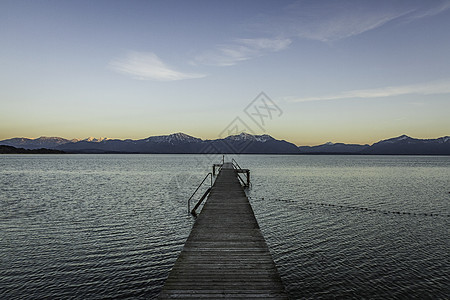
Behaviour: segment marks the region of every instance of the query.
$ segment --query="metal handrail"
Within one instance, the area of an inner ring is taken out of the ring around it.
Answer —
[[[241,170],[241,171],[243,170],[234,158],[232,158],[232,162],[233,168],[237,170]],[[245,183],[243,179],[241,178],[239,174],[237,174],[237,176],[242,183],[245,187],[250,187],[250,185]],[[249,181],[249,178],[246,179]],[[247,172],[247,176],[249,176],[248,174]]]
[[[241,169],[242,171],[242,169],[235,159],[233,157],[232,159],[233,167],[236,169]]]
[[[212,188],[213,187],[209,187],[205,192],[201,198],[198,202],[194,207],[190,213],[195,216],[196,216],[196,212],[195,212],[198,207],[200,206],[203,201],[207,196],[210,192]]]
[[[210,187],[212,187],[213,182],[212,184],[213,178],[211,171],[210,173],[208,173],[202,181],[194,192],[191,196],[188,201],[188,212],[190,212],[190,201],[199,189],[203,184],[204,182],[208,177],[209,176],[211,176],[211,180]]]
[[[237,176],[243,185],[246,186],[246,184],[244,180],[243,180],[239,174],[237,174]]]

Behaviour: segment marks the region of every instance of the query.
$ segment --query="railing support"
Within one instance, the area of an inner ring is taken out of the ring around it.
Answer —
[[[213,176],[217,175],[216,174],[216,167],[220,170],[222,168],[223,164],[213,164]]]
[[[207,189],[201,198],[195,206],[190,213],[195,216],[196,216],[196,210],[200,205],[206,197],[210,192],[211,191],[211,187]]]
[[[242,169],[236,161],[237,160],[232,159],[232,162],[233,166],[236,170],[238,174],[237,175],[240,180],[244,186],[245,187],[250,187],[250,170],[248,169]],[[245,173],[247,178],[246,179],[246,183],[239,175],[239,173]]]
[[[208,194],[212,186],[213,182],[212,176],[213,177],[212,173],[208,173],[198,186],[194,192],[188,200],[188,210],[189,214],[191,212],[190,207],[190,202],[193,197],[197,192],[199,189],[203,184],[208,177],[209,176],[211,177],[210,186],[209,190],[208,188]],[[205,196],[206,198],[207,193],[205,193],[202,198],[201,200],[202,202]],[[193,209],[195,210],[198,206],[199,204]]]

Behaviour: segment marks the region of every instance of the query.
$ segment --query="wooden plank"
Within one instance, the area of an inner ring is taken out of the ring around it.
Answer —
[[[260,230],[251,206],[237,177],[237,172],[230,163],[224,163],[213,186],[206,202],[194,225],[181,253],[171,271],[159,296],[160,299],[215,299],[219,298],[238,299],[287,299],[283,285],[264,238]]]

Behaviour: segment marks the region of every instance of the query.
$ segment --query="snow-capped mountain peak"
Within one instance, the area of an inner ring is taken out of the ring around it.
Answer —
[[[103,137],[97,138],[93,137],[89,137],[81,141],[92,142],[100,142],[108,140],[110,138]]]
[[[50,137],[42,136],[38,138],[14,138],[1,141],[1,144],[16,147],[22,147],[28,149],[51,148],[59,146],[69,142],[69,140],[63,138],[57,137]]]
[[[254,138],[254,136],[245,132],[243,132],[237,135],[231,135],[226,138],[226,139],[237,140],[253,140]]]
[[[407,140],[412,139],[412,138],[404,134],[403,135],[396,137],[384,140],[382,140],[379,142],[377,143],[394,143]]]
[[[168,135],[169,138],[172,139],[180,141],[190,141],[194,139],[194,140],[198,140],[198,139],[184,133],[178,132],[180,133],[176,133]]]
[[[261,135],[256,135],[254,136],[256,141],[262,142],[266,142],[270,140],[274,140],[274,138],[269,135],[265,134]]]
[[[446,143],[450,141],[450,136],[445,136],[437,139],[438,141],[438,143]]]
[[[144,140],[147,142],[164,143],[168,143],[172,144],[177,143],[184,143],[201,142],[202,140],[180,132],[172,134],[168,135],[158,136],[153,136],[146,139]]]
[[[399,141],[409,139],[410,137],[406,135],[402,135],[396,138],[393,138],[397,141]]]
[[[251,141],[266,142],[270,140],[271,140],[275,139],[269,135],[265,134],[261,135],[254,135],[244,132],[241,133],[237,135],[231,135],[226,138],[227,139],[235,141],[240,141],[244,140],[247,141]]]

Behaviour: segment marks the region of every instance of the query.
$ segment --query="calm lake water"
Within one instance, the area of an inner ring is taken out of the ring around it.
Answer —
[[[187,200],[214,163],[221,162],[221,156],[179,155],[0,155],[0,299],[70,298],[85,299],[123,298],[156,298],[189,233],[194,221],[187,213]],[[258,221],[288,292],[292,299],[343,298],[387,298],[448,299],[450,292],[450,157],[376,156],[292,156],[244,155],[235,157],[241,166],[251,170],[252,186],[248,193]]]

